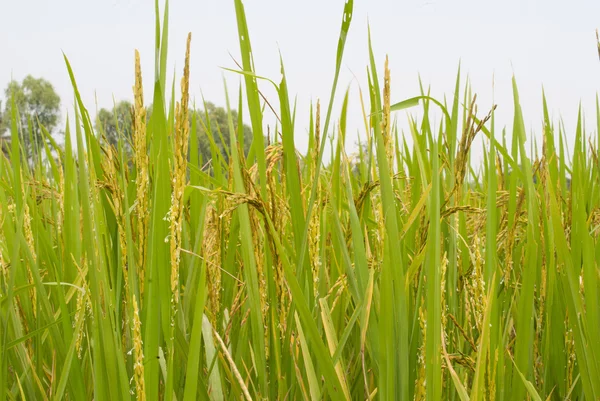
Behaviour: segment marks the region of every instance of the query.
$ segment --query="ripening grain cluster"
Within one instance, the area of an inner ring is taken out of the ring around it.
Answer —
[[[195,62],[188,37],[183,71],[176,81],[181,97],[172,99],[167,80],[167,20],[157,14],[156,75],[140,69],[140,54],[132,55],[132,123],[130,138],[122,135],[117,147],[106,141],[81,100],[73,69],[64,57],[77,102],[61,147],[50,134],[29,160],[22,148],[24,130],[14,109],[10,147],[0,159],[0,398],[10,400],[496,400],[600,400],[600,161],[600,109],[592,123],[580,117],[574,131],[550,119],[545,101],[537,145],[527,134],[514,80],[514,124],[504,129],[496,127],[493,109],[479,111],[473,90],[458,71],[454,97],[442,102],[422,93],[405,100],[393,99],[393,66],[365,49],[368,77],[358,100],[362,107],[361,147],[356,155],[345,154],[348,93],[338,93],[337,83],[353,9],[352,0],[345,4],[337,51],[323,68],[336,67],[330,98],[311,105],[308,150],[302,154],[295,147],[295,108],[283,74],[281,82],[265,82],[254,69],[249,29],[241,0],[234,0],[240,47],[238,72],[241,98],[235,120],[229,111],[229,147],[219,148],[213,139],[223,134],[197,125],[189,85],[190,64]],[[394,115],[420,109],[419,118],[410,117],[408,128],[400,131]],[[199,135],[208,135],[213,157],[206,161],[198,151]],[[244,152],[243,122],[247,115],[253,132],[248,152]],[[482,138],[483,163],[471,164],[472,147]],[[276,85],[278,99],[264,99],[261,85]],[[274,112],[277,126],[268,128],[262,118]],[[144,80],[154,83],[151,95],[142,91]],[[340,111],[333,108],[335,96],[342,98]],[[575,138],[573,149],[566,149],[567,138]],[[151,118],[144,105],[153,104]]]

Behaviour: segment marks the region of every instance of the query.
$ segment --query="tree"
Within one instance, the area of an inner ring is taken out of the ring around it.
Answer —
[[[206,110],[196,110],[196,114],[198,134],[199,152],[204,163],[212,158],[210,143],[206,131],[209,127],[208,121],[210,119],[210,130],[216,145],[220,152],[228,162],[226,148],[230,151],[230,136],[227,111],[222,107],[218,107],[210,102],[206,102]],[[244,145],[243,149],[246,156],[249,151],[253,136],[250,127],[244,124],[243,129]],[[238,130],[238,114],[236,110],[231,110],[234,129]],[[208,120],[206,116],[208,113]]]
[[[210,102],[206,102],[206,109],[197,109],[194,113],[190,110],[190,131],[194,114],[196,118],[196,124],[198,132],[198,149],[204,163],[212,158],[211,148],[207,133],[209,127],[218,150],[224,157],[226,162],[228,161],[226,149],[230,151],[230,136],[227,111],[222,107],[218,107]],[[110,144],[116,146],[120,133],[124,136],[125,144],[125,149],[129,149],[132,136],[132,126],[133,122],[132,105],[129,101],[120,101],[112,110],[102,109],[98,112],[96,128],[101,128]],[[247,156],[252,140],[252,132],[249,126],[243,125],[244,137],[244,152]],[[237,130],[238,120],[238,114],[236,110],[231,111],[235,129]],[[152,105],[148,105],[147,110],[147,120],[149,120],[152,113]]]
[[[132,136],[133,122],[132,112],[133,106],[131,102],[124,100],[116,104],[112,110],[102,109],[98,112],[96,128],[101,128],[105,135],[108,142],[116,147],[118,142],[119,136],[121,133],[124,137],[126,150],[129,148],[129,142]]]
[[[19,128],[22,135],[23,145],[30,156],[33,149],[33,145],[39,146],[43,143],[43,137],[40,124],[51,133],[56,127],[59,121],[60,115],[60,97],[55,91],[51,83],[42,78],[35,78],[29,75],[20,83],[14,80],[10,82],[5,90],[5,95],[6,99],[3,112],[0,117],[0,136],[5,136],[10,129],[11,121],[13,99],[17,109],[19,118],[18,123]],[[34,142],[32,145],[30,140],[30,132]]]

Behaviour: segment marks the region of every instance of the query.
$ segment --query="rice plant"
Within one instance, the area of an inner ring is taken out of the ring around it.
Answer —
[[[229,150],[213,146],[211,160],[202,160],[197,145],[201,131],[213,145],[216,132],[200,129],[190,114],[189,65],[194,62],[188,38],[179,99],[169,98],[174,89],[167,87],[168,1],[162,18],[156,1],[155,69],[151,117],[147,121],[139,54],[134,57],[132,152],[126,151],[124,136],[116,147],[103,140],[80,97],[74,71],[64,56],[77,103],[62,146],[42,127],[46,139],[39,157],[29,164],[24,151],[18,112],[13,106],[11,149],[0,160],[0,397],[10,400],[239,400],[351,399],[412,400],[600,400],[600,325],[598,261],[600,257],[600,136],[588,132],[581,112],[574,132],[550,119],[545,98],[541,148],[528,139],[514,79],[514,124],[503,131],[495,127],[494,108],[480,112],[471,88],[458,70],[454,95],[450,102],[435,100],[424,91],[407,100],[392,99],[393,75],[386,59],[382,67],[367,48],[368,80],[360,97],[365,124],[358,158],[345,154],[348,94],[338,94],[338,77],[352,19],[353,0],[345,2],[337,50],[330,61],[336,67],[330,98],[311,106],[308,149],[303,155],[296,150],[294,114],[283,66],[280,83],[262,79],[253,66],[250,31],[241,0],[235,0],[241,63],[229,72],[243,79],[236,122],[229,113]],[[420,118],[412,117],[405,132],[394,123],[396,112],[421,108]],[[249,114],[253,135],[249,154],[243,153],[242,117]],[[484,155],[481,165],[471,164],[472,144],[483,137]],[[273,84],[279,97],[266,102],[259,87]],[[279,122],[270,136],[263,116],[274,111]],[[341,111],[333,111],[335,96],[343,96]],[[566,137],[575,136],[575,148],[567,151]],[[600,109],[597,105],[595,132],[600,131]]]

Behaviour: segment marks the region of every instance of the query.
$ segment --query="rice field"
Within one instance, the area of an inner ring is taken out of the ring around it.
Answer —
[[[122,137],[118,147],[107,146],[80,97],[75,74],[65,57],[77,105],[66,128],[63,147],[48,133],[33,162],[27,160],[20,144],[24,133],[13,107],[11,148],[0,159],[0,398],[11,400],[474,400],[600,400],[600,300],[599,296],[600,224],[600,105],[591,124],[580,116],[575,132],[550,119],[545,100],[538,147],[528,137],[514,79],[514,124],[502,130],[495,126],[494,109],[479,111],[474,91],[458,71],[454,96],[443,102],[423,93],[411,99],[391,99],[392,81],[388,61],[367,57],[369,76],[360,95],[364,122],[358,158],[345,154],[348,93],[338,90],[338,76],[352,19],[353,0],[345,3],[337,51],[330,61],[336,67],[330,98],[311,105],[308,150],[302,155],[296,150],[293,100],[287,90],[285,74],[280,82],[268,82],[254,73],[250,34],[241,0],[234,0],[240,41],[241,103],[226,106],[240,111],[235,122],[229,113],[230,148],[221,153],[209,124],[199,128],[190,108],[189,65],[194,59],[188,38],[178,100],[167,83],[168,7],[156,17],[156,76],[143,75],[136,51],[132,138]],[[205,132],[212,145],[211,161],[198,154],[198,137]],[[419,111],[404,132],[395,123],[395,113]],[[484,144],[483,163],[471,163],[472,144],[481,137]],[[243,122],[252,126],[252,143],[248,155],[243,148]],[[279,97],[266,103],[258,87],[273,84]],[[268,131],[262,117],[275,112],[278,123]],[[153,94],[143,93],[142,80],[154,79]],[[573,149],[566,150],[567,137],[576,139]],[[151,101],[154,109],[148,120],[145,106]],[[340,111],[333,108],[335,98],[343,100]],[[131,152],[125,150],[125,140],[131,140]]]

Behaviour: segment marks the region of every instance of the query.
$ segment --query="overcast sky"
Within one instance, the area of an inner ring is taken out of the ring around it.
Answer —
[[[418,95],[418,78],[431,87],[434,97],[452,96],[459,60],[464,74],[468,74],[479,99],[480,115],[491,106],[493,95],[498,108],[499,126],[512,124],[511,76],[516,75],[527,127],[531,131],[541,132],[541,93],[544,86],[554,117],[562,116],[571,134],[574,130],[576,111],[580,101],[587,112],[589,130],[595,127],[595,96],[600,88],[600,69],[594,31],[600,24],[600,1],[518,0],[491,1],[481,0],[355,0],[355,8],[339,85],[340,90],[351,87],[349,125],[352,134],[362,129],[357,88],[366,89],[367,27],[370,22],[376,59],[382,74],[385,55],[389,55],[392,74],[392,102]],[[72,92],[62,55],[63,51],[69,58],[85,102],[93,116],[97,101],[99,107],[111,107],[114,100],[132,99],[134,48],[141,51],[147,103],[150,99],[154,65],[154,2],[150,0],[0,0],[0,87],[4,88],[11,78],[20,80],[28,74],[50,80],[61,97],[63,118],[72,107]],[[344,0],[246,0],[245,4],[257,74],[279,80],[279,50],[283,56],[291,95],[298,98],[296,140],[298,148],[306,148],[309,101],[319,98],[326,104],[330,91]],[[239,60],[239,49],[233,0],[171,0],[170,8],[169,72],[182,73],[186,32],[192,32],[191,96],[200,102],[201,90],[207,100],[224,106],[223,75],[227,80],[231,93],[236,94],[239,77],[219,67],[235,67],[229,53]],[[264,91],[276,103],[275,93],[263,82]],[[352,148],[356,134],[348,138],[348,149]],[[400,124],[407,116],[399,113]]]

